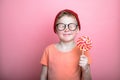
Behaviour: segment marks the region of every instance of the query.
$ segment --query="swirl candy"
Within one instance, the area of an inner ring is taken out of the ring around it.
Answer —
[[[92,47],[92,43],[89,37],[87,36],[83,36],[79,38],[77,42],[77,46],[81,49],[79,50],[86,51],[87,51],[91,49]],[[82,51],[82,53],[83,53],[83,52]]]

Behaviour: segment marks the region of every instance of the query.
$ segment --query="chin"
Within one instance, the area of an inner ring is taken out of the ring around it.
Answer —
[[[73,39],[64,39],[61,41],[66,42],[70,42],[75,40]]]
[[[72,36],[65,36],[67,37],[63,36],[61,36],[59,37],[61,41],[66,42],[74,41],[74,38],[76,37]]]

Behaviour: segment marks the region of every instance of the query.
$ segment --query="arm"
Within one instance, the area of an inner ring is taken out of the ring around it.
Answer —
[[[82,70],[81,74],[82,73],[81,79],[82,77],[82,80],[92,80],[91,74],[90,71],[90,65],[88,63],[88,59],[85,55],[81,55],[79,64]]]
[[[42,69],[40,77],[40,80],[47,80],[47,66],[43,65],[42,64]]]
[[[85,69],[82,68],[82,80],[92,80],[91,74],[90,71],[90,66],[91,65],[87,64]]]

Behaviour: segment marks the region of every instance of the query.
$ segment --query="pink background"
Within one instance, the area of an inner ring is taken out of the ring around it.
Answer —
[[[91,70],[93,80],[120,80],[120,75],[119,77],[120,71],[119,69],[120,65],[119,59],[120,53],[120,45],[119,43],[120,37],[118,34],[120,30],[119,28],[120,26],[120,7],[119,0],[0,0],[0,54],[0,80],[39,80],[40,70],[41,72],[41,66],[39,63],[42,54],[45,47],[50,44],[58,41],[57,36],[54,34],[53,29],[53,24],[54,18],[58,11],[62,9],[67,9],[65,8],[71,9],[78,13],[81,23],[82,29],[78,36],[85,35],[89,36],[92,39],[93,43],[93,48],[90,50],[92,59]]]

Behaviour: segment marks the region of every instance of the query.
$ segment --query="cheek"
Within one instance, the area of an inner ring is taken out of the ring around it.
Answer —
[[[56,33],[58,37],[61,37],[63,33],[63,32],[56,31],[58,32]]]
[[[72,36],[75,38],[76,37],[78,33],[76,32],[74,32]]]
[[[76,35],[80,32],[77,31],[72,32],[73,35]]]
[[[64,33],[64,31],[57,31],[57,34],[60,35]]]

